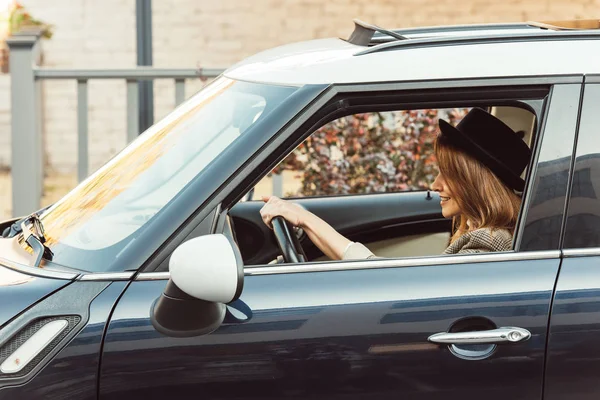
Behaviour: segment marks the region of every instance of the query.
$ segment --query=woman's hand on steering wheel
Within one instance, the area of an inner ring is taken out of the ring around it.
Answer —
[[[262,198],[266,203],[260,211],[262,219],[267,226],[273,229],[276,241],[282,253],[285,262],[290,263],[297,263],[306,261],[307,259],[303,249],[293,229],[293,226],[301,226],[304,214],[308,212],[299,205],[282,200],[274,196]]]
[[[264,196],[263,200],[266,204],[261,208],[260,213],[263,221],[268,227],[272,229],[271,220],[276,217],[280,216],[293,225],[297,227],[302,227],[305,215],[307,211],[299,205],[281,199],[275,196]]]

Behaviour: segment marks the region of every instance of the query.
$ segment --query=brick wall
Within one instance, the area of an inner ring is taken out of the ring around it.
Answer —
[[[446,24],[512,22],[529,20],[591,18],[600,16],[600,0],[373,0],[369,1],[347,0],[153,0],[153,15],[154,65],[161,67],[225,67],[255,52],[288,42],[335,36],[347,37],[353,28],[352,19],[357,17],[386,27],[403,27]],[[135,0],[22,0],[23,4],[37,17],[55,25],[55,37],[43,43],[44,66],[60,68],[88,68],[133,67],[136,59],[135,36]],[[89,88],[90,168],[96,169],[125,145],[125,82],[93,81]],[[74,172],[76,168],[76,82],[49,81],[44,83],[44,129],[47,158],[51,168],[64,172]],[[10,164],[9,86],[8,76],[0,76],[0,164]],[[174,90],[172,81],[156,81],[155,86],[155,118],[161,117],[173,107]],[[191,94],[201,87],[200,81],[188,82],[186,93]]]

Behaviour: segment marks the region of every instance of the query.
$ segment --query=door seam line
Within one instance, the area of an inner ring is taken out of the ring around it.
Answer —
[[[546,379],[546,373],[548,361],[548,353],[550,337],[550,329],[551,325],[554,302],[562,265],[564,259],[562,256],[562,249],[561,251],[561,256],[559,260],[559,264],[557,268],[557,272],[551,295],[549,306],[548,316],[547,321],[543,363],[542,378],[541,396],[541,400],[544,400],[545,393]]]
[[[113,314],[117,307],[121,299],[133,281],[134,280],[130,280],[123,289],[115,301],[109,314],[107,318],[105,326],[103,330],[100,346],[98,358],[98,365],[96,373],[96,400],[100,400],[100,384],[102,361],[103,357],[105,340],[107,336],[110,323],[112,319]]]

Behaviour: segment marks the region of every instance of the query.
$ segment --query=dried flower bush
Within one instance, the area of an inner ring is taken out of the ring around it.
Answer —
[[[278,174],[283,170],[297,171],[302,183],[298,193],[287,193],[286,196],[315,196],[419,190],[427,189],[437,174],[437,169],[433,152],[433,142],[437,132],[437,119],[443,118],[454,124],[458,123],[469,109],[425,109],[421,110],[357,114],[344,117],[328,123],[316,131],[284,160],[273,172]]]

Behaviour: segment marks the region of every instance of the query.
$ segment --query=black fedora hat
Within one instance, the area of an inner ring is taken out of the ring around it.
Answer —
[[[443,119],[438,120],[442,138],[446,138],[449,142],[481,162],[487,167],[502,181],[509,187],[518,191],[523,191],[525,183],[520,176],[529,163],[531,156],[531,150],[518,134],[499,119],[480,108],[473,108],[455,127]]]

